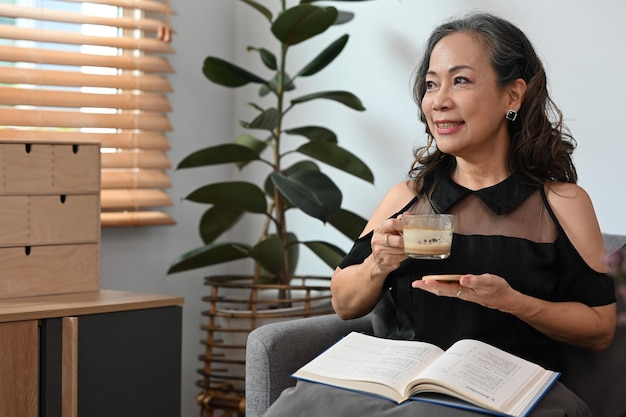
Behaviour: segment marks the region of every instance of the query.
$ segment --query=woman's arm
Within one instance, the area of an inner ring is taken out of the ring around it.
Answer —
[[[571,344],[595,350],[602,350],[608,347],[614,336],[616,321],[616,307],[614,303],[606,306],[590,307],[580,302],[551,302],[529,296],[512,289],[504,279],[493,274],[473,275],[468,274],[461,277],[459,284],[445,284],[429,281],[414,281],[413,287],[423,289],[439,295],[455,297],[461,291],[459,297],[465,300],[470,301],[514,315],[550,337]],[[605,251],[601,233],[591,201],[587,193],[576,184],[552,184],[547,190],[548,200],[571,242],[588,265],[599,272],[606,272],[606,266],[604,261]]]
[[[407,258],[404,252],[403,240],[400,234],[402,230],[402,225],[400,220],[388,218],[403,208],[414,196],[409,183],[401,182],[392,187],[383,198],[367,223],[361,236],[373,231],[371,243],[372,253],[362,263],[336,269],[331,280],[332,303],[335,311],[343,320],[363,316],[372,310],[380,298],[384,282],[388,274],[399,267],[401,262]]]
[[[520,299],[520,303],[516,308],[520,309],[520,317],[539,330],[556,339],[596,350],[602,350],[608,347],[614,336],[616,321],[616,304],[596,307],[590,307],[580,303],[547,303]],[[569,183],[550,183],[546,189],[548,201],[570,241],[588,265],[597,272],[607,272],[606,253],[599,225],[592,202],[586,191],[577,185]]]

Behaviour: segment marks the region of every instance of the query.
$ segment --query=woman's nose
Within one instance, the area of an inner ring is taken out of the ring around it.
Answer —
[[[441,86],[435,93],[433,99],[433,110],[442,110],[449,109],[453,105],[449,90],[446,86]]]

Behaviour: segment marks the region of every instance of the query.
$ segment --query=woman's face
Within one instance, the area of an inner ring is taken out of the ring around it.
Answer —
[[[496,75],[490,63],[490,58],[488,50],[475,41],[470,34],[459,32],[444,37],[434,46],[426,78],[426,91],[422,101],[422,110],[439,149],[445,153],[468,159],[492,158],[497,154],[501,156],[506,155],[509,139],[507,121],[504,117],[511,104],[510,96],[506,90],[498,87]]]

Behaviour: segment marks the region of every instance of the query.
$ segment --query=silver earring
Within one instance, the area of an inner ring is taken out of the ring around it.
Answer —
[[[516,120],[518,116],[518,114],[515,110],[509,109],[511,110],[508,110],[505,116],[506,119],[512,122]]]

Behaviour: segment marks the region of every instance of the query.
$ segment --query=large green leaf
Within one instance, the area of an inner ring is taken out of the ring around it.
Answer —
[[[217,84],[228,87],[239,87],[247,84],[251,82],[253,83],[266,84],[266,80],[238,66],[216,57],[209,56],[204,60],[203,69],[203,73],[208,79]]]
[[[349,35],[343,35],[331,44],[309,63],[298,72],[296,76],[310,76],[320,71],[333,61],[341,52],[344,48],[349,38]]]
[[[278,172],[271,173],[270,176],[275,186],[280,192],[291,204],[310,216],[317,218],[325,222],[340,209],[342,198],[341,192],[331,179],[324,174],[320,172],[312,170],[301,170],[296,172],[288,177]]]
[[[295,272],[298,264],[299,258],[299,243],[297,238],[295,234],[291,233],[287,233],[287,244],[286,248],[289,265],[289,271],[292,276]]]
[[[267,49],[263,48],[248,47],[247,50],[250,51],[258,51],[262,61],[266,67],[272,70],[277,70],[277,61],[275,55]]]
[[[319,126],[304,126],[302,127],[285,130],[286,133],[295,135],[299,135],[303,136],[312,141],[322,141],[334,143],[337,143],[337,138],[336,134],[332,131],[326,128]]]
[[[245,212],[260,213],[265,213],[267,208],[267,201],[264,193],[258,186],[252,183],[240,181],[223,182],[207,185],[197,189],[188,195],[185,199],[200,203],[211,204],[230,207],[233,209]]]
[[[270,108],[265,110],[260,114],[250,123],[242,122],[240,123],[243,127],[251,129],[259,129],[271,131],[275,129],[277,126],[280,118],[280,114],[276,108]]]
[[[292,100],[291,101],[292,104],[297,104],[309,101],[316,99],[328,99],[336,101],[358,111],[364,111],[365,108],[359,98],[353,94],[349,92],[343,91],[324,91],[326,92],[321,92],[309,94]]]
[[[329,266],[334,269],[345,256],[346,255],[344,251],[338,247],[329,243],[320,241],[309,241],[307,242],[301,242],[306,246],[312,251],[323,261]]]
[[[333,25],[338,25],[346,23],[353,20],[354,16],[353,12],[339,10],[337,18]],[[330,0],[301,0],[300,3],[303,4],[308,4],[313,3],[319,1],[332,1]],[[334,1],[344,1],[348,2],[353,1],[371,1],[369,0],[331,0]]]
[[[245,133],[239,136],[236,140],[236,144],[246,147],[250,149],[257,154],[258,157],[257,160],[260,160],[262,154],[268,146],[267,142],[261,140],[249,134]],[[236,164],[239,169],[243,169],[246,165],[252,161],[251,160],[237,162]]]
[[[279,82],[278,73],[272,77],[268,84],[261,86],[258,93],[260,97],[264,97],[271,91],[276,93],[279,89]],[[288,73],[284,72],[282,73],[283,81],[282,79],[283,87],[283,91],[291,91],[295,89],[295,85],[293,81],[290,77]]]
[[[352,212],[342,208],[333,216],[329,219],[329,223],[346,236],[352,240],[356,240],[363,231],[367,223],[366,219]]]
[[[281,240],[276,235],[272,235],[253,246],[249,251],[249,255],[265,269],[274,274],[278,274],[281,272],[284,265],[284,259],[285,249]]]
[[[337,10],[332,7],[320,7],[304,4],[289,8],[285,12],[278,16],[272,25],[271,29],[274,36],[286,46],[294,45],[309,39],[325,31],[336,21],[338,14]]]
[[[199,227],[200,231],[200,236],[205,244],[212,242],[236,224],[243,215],[242,211],[235,210],[231,207],[227,206],[213,206],[206,211],[201,218]]]
[[[318,166],[314,161],[307,160],[303,160],[295,163],[287,168],[283,170],[283,174],[289,177],[300,171],[309,170],[315,171],[319,172],[320,170]]]
[[[259,155],[265,150],[267,146],[267,142],[261,140],[256,137],[246,133],[239,135],[236,141],[237,144],[251,149]]]
[[[239,0],[249,5],[258,11],[262,14],[271,22],[273,17],[271,11],[264,6],[257,2],[250,0]]]
[[[202,149],[191,154],[186,157],[178,164],[177,169],[191,168],[193,167],[208,166],[227,163],[236,163],[247,162],[259,159],[259,154],[250,147],[237,144],[224,144]]]
[[[286,249],[289,266],[289,274],[294,275],[297,266],[299,255],[299,247],[297,237],[292,233],[287,233],[285,247],[276,235],[271,235],[267,238],[250,249],[249,254],[263,269],[262,274],[263,276],[271,275],[275,278],[281,274],[284,263],[284,254]],[[266,283],[275,283],[275,280],[270,278]]]
[[[363,161],[350,152],[334,143],[317,141],[313,141],[302,145],[296,151],[316,159],[371,183],[374,181],[373,173]]]
[[[325,2],[330,1],[349,2],[354,2],[373,1],[371,0],[300,0],[301,5],[302,4],[306,4],[313,3],[319,1],[323,1]]]
[[[373,1],[371,0],[300,0],[300,3],[303,4],[307,4],[316,2],[320,1],[329,2],[327,1],[346,2],[354,2]]]
[[[299,171],[305,170],[309,170],[320,171],[319,167],[313,161],[307,160],[303,160],[295,163],[286,169],[282,171],[284,175],[288,177]],[[273,197],[274,189],[274,185],[271,176],[268,176],[265,182],[264,187],[265,191],[267,195]]]
[[[223,244],[211,244],[203,246],[187,252],[172,262],[167,272],[169,274],[210,266],[236,260],[242,259],[248,257],[247,252],[249,245],[241,243],[227,243]]]
[[[344,24],[353,20],[354,18],[354,14],[353,12],[343,11],[339,10],[337,19],[333,25],[337,25]]]

